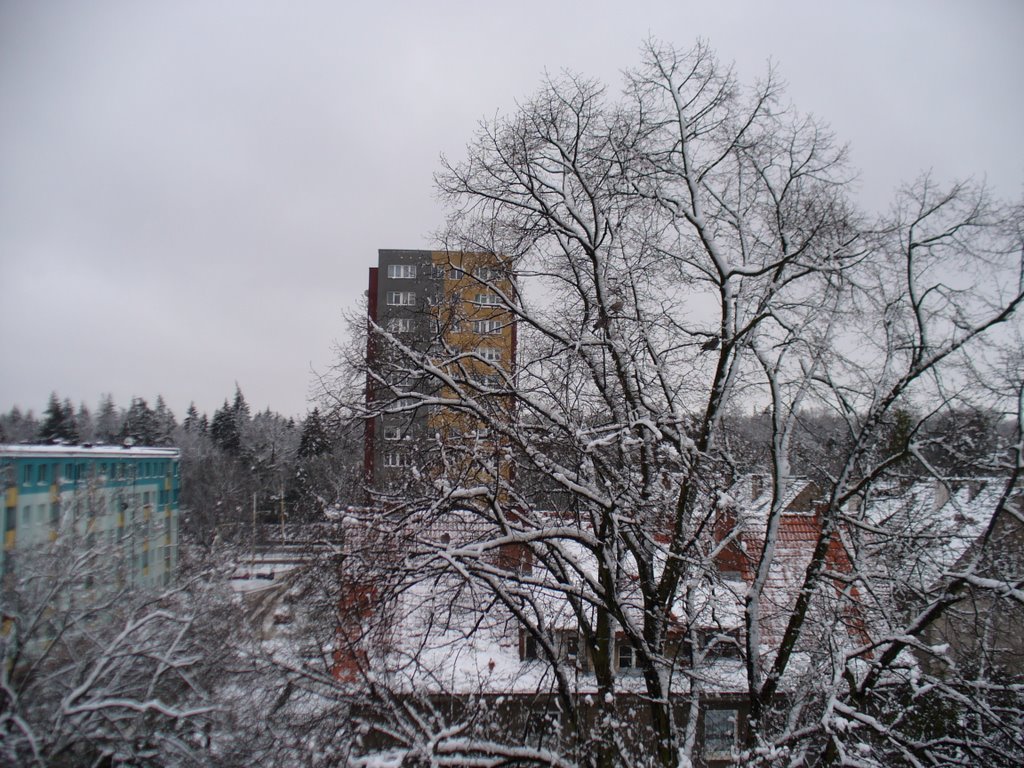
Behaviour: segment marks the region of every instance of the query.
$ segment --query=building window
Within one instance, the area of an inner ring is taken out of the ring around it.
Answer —
[[[385,440],[397,440],[401,438],[401,430],[397,427],[383,427],[383,436]]]
[[[700,638],[708,656],[723,658],[741,658],[742,640],[740,629],[735,629],[702,632]]]
[[[477,375],[473,377],[473,381],[478,387],[485,388],[496,388],[501,386],[501,378],[496,375]]]
[[[498,349],[490,347],[483,347],[478,350],[479,356],[484,360],[490,362],[499,362],[501,359],[501,351]]]
[[[577,661],[579,653],[579,635],[574,632],[566,632],[561,637],[560,651],[563,658],[573,664]]]
[[[490,267],[482,266],[484,267],[477,267],[474,271],[474,275],[478,280],[485,281],[499,279],[502,277],[501,272],[497,269]]]
[[[704,758],[711,760],[725,760],[730,759],[737,742],[738,732],[737,726],[738,712],[734,709],[709,709],[704,711]]]
[[[636,655],[633,647],[627,640],[622,640],[618,642],[618,666],[621,671],[636,670]]]
[[[500,298],[497,294],[486,292],[477,293],[474,298],[474,303],[482,305],[498,305],[501,303]]]
[[[383,463],[385,467],[404,467],[412,465],[411,458],[406,454],[395,452],[389,452],[384,454]]]
[[[391,333],[408,333],[412,331],[413,320],[410,318],[389,318],[387,322],[387,330]]]
[[[415,304],[415,292],[409,291],[392,291],[387,293],[386,301],[389,306],[411,306]]]
[[[456,281],[460,280],[464,278],[466,273],[462,268],[456,267],[451,268],[450,279]]]
[[[415,264],[392,264],[388,265],[387,274],[388,278],[399,279],[414,279],[417,275],[417,269]]]
[[[38,482],[41,484],[45,484],[47,481],[47,471],[48,467],[44,464],[39,466],[38,475]]]
[[[491,335],[500,334],[502,329],[502,323],[497,320],[489,319],[487,320],[477,320],[473,321],[473,329],[475,333],[482,335]]]
[[[540,656],[539,645],[536,639],[532,634],[524,633],[522,648],[523,655],[522,656],[523,660],[537,660]]]
[[[444,279],[446,275],[446,267],[443,265],[432,265],[432,277],[436,279]]]
[[[23,484],[29,484],[32,482],[33,474],[33,466],[26,464],[23,468]]]

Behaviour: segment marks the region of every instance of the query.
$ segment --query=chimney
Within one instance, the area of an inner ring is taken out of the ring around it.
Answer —
[[[937,511],[949,501],[950,497],[950,488],[944,481],[937,479],[934,481],[933,504],[933,511]]]
[[[751,500],[753,501],[758,499],[761,495],[764,488],[764,476],[760,474],[755,474],[751,476]]]

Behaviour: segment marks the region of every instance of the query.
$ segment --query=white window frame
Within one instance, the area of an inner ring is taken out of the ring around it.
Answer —
[[[474,332],[479,335],[497,335],[501,333],[502,329],[502,325],[501,321],[494,319],[484,319],[482,320],[473,320],[473,326]]]
[[[415,305],[416,295],[414,291],[388,291],[386,297],[386,303],[390,306],[411,306]]]
[[[386,452],[383,457],[383,466],[391,468],[407,467],[412,465],[411,457],[407,454],[399,452]]]
[[[401,431],[399,427],[385,426],[382,430],[384,440],[399,440],[401,437]]]
[[[413,322],[412,318],[388,318],[386,327],[387,327],[388,332],[395,334],[408,333],[412,332],[412,326]]]
[[[708,708],[703,711],[703,754],[706,760],[727,760],[731,758],[734,750],[738,743],[738,730],[739,714],[737,709],[726,707],[722,708]],[[727,723],[731,718],[732,733],[728,749],[723,749]],[[715,720],[716,734],[716,740],[714,745],[709,738],[710,729],[708,724],[711,719]],[[724,737],[719,740],[718,736]]]
[[[632,672],[637,671],[637,664],[636,651],[632,644],[625,640],[618,640],[616,644],[617,660],[618,670],[625,672]]]
[[[501,350],[494,347],[479,347],[476,353],[484,360],[491,363],[496,363],[501,361]]]
[[[485,281],[493,280],[502,278],[502,272],[494,267],[482,266],[474,270],[474,275],[478,280]]]
[[[580,646],[580,635],[576,632],[568,631],[562,633],[560,639],[560,653],[562,658],[574,664],[578,662]]]
[[[391,279],[415,279],[417,275],[417,269],[415,264],[389,264],[387,270],[387,277]]]
[[[474,302],[476,304],[487,306],[495,306],[501,304],[501,298],[497,294],[488,292],[475,293]]]

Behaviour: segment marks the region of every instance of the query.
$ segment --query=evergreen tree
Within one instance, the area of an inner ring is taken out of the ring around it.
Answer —
[[[156,416],[154,412],[148,405],[144,398],[133,398],[131,405],[124,417],[121,432],[121,439],[132,438],[138,445],[155,445],[158,437]]]
[[[75,409],[69,398],[65,398],[62,402],[61,407],[63,423],[66,425],[67,437],[68,442],[78,442],[80,438],[76,422]]]
[[[14,406],[8,414],[0,415],[0,441],[14,443],[31,443],[39,440],[40,424],[30,409],[24,416],[18,407]]]
[[[222,450],[231,455],[239,455],[241,447],[241,436],[235,410],[225,398],[223,407],[215,411],[210,427],[210,433],[213,440]]]
[[[121,417],[111,395],[108,393],[101,396],[97,412],[94,439],[98,442],[107,444],[116,442],[121,432]]]
[[[95,439],[96,431],[95,424],[91,413],[83,401],[80,405],[75,418],[75,423],[79,439],[84,442],[92,443]]]
[[[199,413],[193,400],[190,404],[183,422],[182,427],[185,432],[194,433],[201,431],[201,422]]]
[[[77,442],[78,436],[74,418],[74,410],[69,401],[65,400],[63,405],[58,398],[56,392],[52,392],[46,409],[44,413],[44,421],[40,428],[40,439],[45,442],[61,441],[68,442]]]
[[[250,419],[250,409],[237,383],[236,384],[236,390],[232,406],[232,410],[240,427]]]
[[[172,445],[174,432],[177,426],[177,422],[173,412],[169,409],[161,395],[158,394],[154,411],[155,441],[155,445]]]
[[[318,408],[314,407],[304,422],[298,452],[298,457],[304,459],[322,455],[330,451],[330,439],[319,413]]]

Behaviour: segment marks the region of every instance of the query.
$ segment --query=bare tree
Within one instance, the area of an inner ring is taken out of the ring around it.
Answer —
[[[432,578],[475,596],[479,623],[501,615],[548,667],[564,740],[549,760],[595,765],[698,762],[717,665],[709,613],[725,583],[720,557],[743,523],[725,516],[736,467],[727,414],[755,402],[768,420],[770,505],[749,558],[750,581],[733,592],[742,621],[743,763],[924,764],[952,759],[954,750],[1013,765],[1020,757],[1019,707],[984,711],[985,723],[1010,738],[949,743],[924,738],[920,720],[901,718],[900,698],[918,696],[940,709],[966,696],[956,685],[908,688],[908,654],[967,585],[1017,599],[1020,569],[996,578],[945,574],[944,587],[912,615],[873,624],[893,585],[878,584],[856,533],[872,527],[858,501],[894,479],[908,456],[928,466],[920,449],[930,425],[963,403],[971,370],[994,355],[991,339],[1021,305],[1021,209],[1002,206],[969,182],[944,187],[926,176],[901,191],[888,217],[871,222],[851,205],[844,152],[821,123],[786,106],[775,75],[746,88],[701,45],[684,54],[651,42],[619,99],[579,76],[552,80],[512,115],[483,124],[463,161],[446,163],[436,182],[453,210],[446,236],[449,249],[501,253],[517,276],[514,292],[483,281],[519,334],[519,360],[482,378],[475,349],[455,346],[442,334],[429,349],[414,348],[371,322],[370,334],[386,353],[365,375],[390,397],[362,407],[363,417],[427,408],[450,419],[419,451],[407,485],[366,521],[413,548],[399,561],[409,584]],[[841,425],[834,452],[818,469],[814,540],[793,582],[776,635],[765,631],[771,576],[779,566],[779,527],[794,477],[789,450],[813,411]],[[470,547],[422,538],[439,516],[458,512],[488,531]],[[577,660],[564,652],[568,626],[595,684],[594,696],[581,697]],[[635,693],[645,710],[640,723],[624,724],[622,703]],[[640,674],[639,691],[622,682],[623,647]],[[1006,510],[1018,477],[1015,469],[1006,481],[996,514]],[[847,572],[837,575],[829,555],[843,546]],[[495,742],[493,757],[514,760]]]
[[[184,609],[170,595],[162,597],[126,588],[118,566],[126,554],[117,547],[98,544],[87,548],[66,530],[56,541],[19,553],[16,574],[8,575],[3,594],[4,631],[0,638],[2,654],[0,724],[4,765],[62,765],[106,763],[154,764],[158,759],[183,765],[202,765],[203,731],[216,708],[200,680],[204,651],[195,642],[195,613]]]

